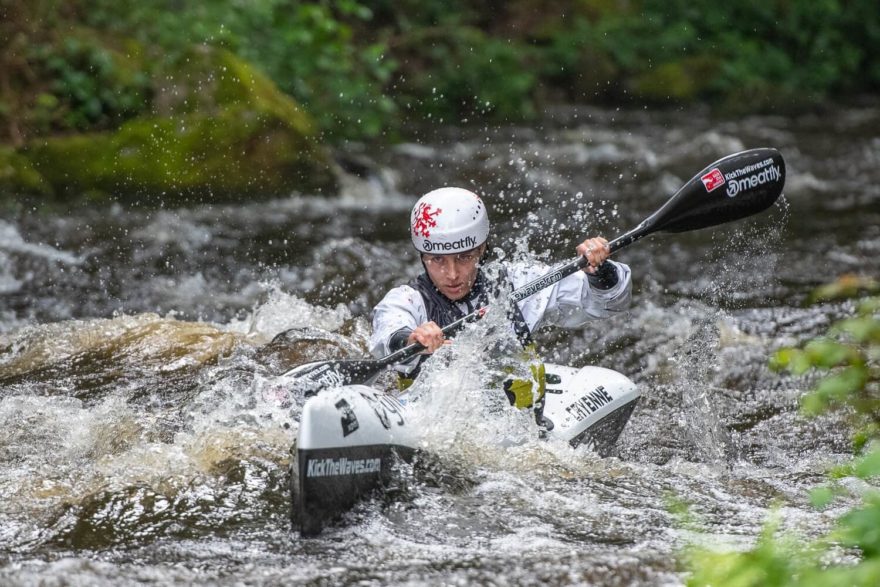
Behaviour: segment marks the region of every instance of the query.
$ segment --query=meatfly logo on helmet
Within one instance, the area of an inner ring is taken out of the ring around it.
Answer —
[[[725,178],[719,169],[715,168],[701,177],[701,179],[708,193],[722,186],[725,182]]]
[[[420,203],[414,214],[412,229],[413,233],[426,238],[430,237],[430,229],[436,226],[437,223],[435,217],[442,212],[442,209],[431,210],[433,207],[430,203]]]

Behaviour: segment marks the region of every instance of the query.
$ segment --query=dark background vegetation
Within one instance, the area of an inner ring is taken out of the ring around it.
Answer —
[[[718,2],[707,0],[524,0],[472,2],[465,0],[331,0],[315,2],[284,0],[190,2],[181,0],[0,0],[0,142],[17,148],[36,136],[111,129],[139,114],[160,110],[170,78],[194,45],[223,47],[262,70],[281,90],[298,101],[312,115],[324,140],[395,138],[411,124],[427,121],[450,124],[526,120],[540,115],[543,105],[562,102],[622,106],[676,106],[700,101],[730,114],[759,111],[789,112],[874,93],[880,88],[880,4],[874,0],[770,0],[763,2]]]

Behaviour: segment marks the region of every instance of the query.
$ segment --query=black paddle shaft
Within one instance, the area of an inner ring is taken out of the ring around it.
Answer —
[[[756,148],[729,155],[709,165],[678,190],[663,206],[633,229],[609,242],[611,254],[655,232],[681,232],[705,228],[733,221],[759,213],[770,207],[782,193],[786,172],[783,156],[774,148]],[[388,366],[405,361],[424,350],[422,345],[414,343],[378,360],[337,360],[305,364],[288,371],[285,375],[315,388],[370,382]],[[546,274],[514,290],[509,296],[510,303],[516,303],[556,283],[588,265],[587,259],[582,256],[556,267]],[[455,333],[467,323],[480,319],[487,310],[484,306],[445,327],[441,331],[447,336]]]

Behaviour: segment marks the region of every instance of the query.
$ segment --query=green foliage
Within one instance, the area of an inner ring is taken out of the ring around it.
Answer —
[[[395,62],[387,57],[386,45],[382,41],[368,42],[356,38],[352,24],[370,19],[372,12],[357,0],[337,0],[322,2],[303,2],[295,0],[264,0],[260,2],[241,2],[223,1],[182,3],[171,1],[145,3],[134,0],[91,0],[86,18],[90,26],[135,38],[145,45],[160,49],[165,61],[159,60],[155,66],[161,70],[166,63],[171,66],[185,57],[192,46],[202,44],[223,47],[258,66],[284,91],[290,94],[316,118],[322,130],[332,136],[358,138],[376,136],[382,133],[395,110],[395,102],[382,91],[395,67]]]
[[[688,554],[687,560],[691,573],[687,583],[692,586],[739,587],[834,587],[841,585],[856,587],[872,587],[880,583],[880,494],[872,493],[865,498],[864,504],[843,516],[834,531],[825,539],[807,543],[790,534],[781,534],[777,531],[778,523],[772,520],[765,526],[754,547],[744,552],[718,552],[698,548]],[[838,547],[857,549],[863,556],[859,563],[846,565],[830,565],[827,561],[829,550]]]
[[[860,89],[878,89],[877,59],[880,54],[880,27],[876,26],[880,7],[865,0],[854,2],[836,0],[748,3],[719,3],[708,0],[642,0],[635,9],[607,13],[597,20],[576,19],[570,29],[558,32],[550,46],[551,67],[558,62],[569,77],[588,73],[588,65],[577,65],[579,54],[585,51],[612,62],[617,75],[610,85],[624,87],[643,99],[708,99],[748,111],[779,102],[815,102],[833,94]]]
[[[110,128],[146,110],[149,103],[149,77],[137,67],[127,63],[123,57],[90,40],[69,36],[55,44],[39,45],[34,47],[30,61],[43,70],[46,77],[52,81],[47,90],[38,95],[31,120],[42,133],[51,130],[78,130]]]
[[[695,550],[688,555],[688,562],[693,571],[687,582],[688,585],[697,586],[708,585],[730,587],[763,587],[796,585],[801,584],[804,569],[812,567],[810,559],[813,554],[811,550],[802,550],[797,540],[789,536],[777,537],[778,523],[774,521],[766,525],[753,548],[741,553],[716,552],[707,550]]]
[[[14,184],[31,193],[42,195],[51,195],[51,187],[47,185],[43,177],[34,169],[32,164],[26,158],[11,148],[0,145],[0,183]]]
[[[359,44],[355,42],[353,28],[335,16],[329,4],[313,4],[277,1],[272,11],[262,14],[249,13],[230,27],[239,44],[238,53],[245,58],[260,65],[281,88],[295,97],[313,113],[322,129],[335,136],[358,138],[376,136],[382,133],[396,107],[394,101],[382,91],[395,67],[395,61],[386,58],[387,47],[381,42]],[[363,6],[351,0],[332,3],[342,18],[368,19],[371,13]],[[268,30],[279,34],[264,34]]]
[[[686,553],[685,559],[690,573],[688,584],[693,586],[712,585],[718,587],[792,587],[798,586],[833,587],[844,585],[859,587],[870,587],[880,584],[880,491],[872,490],[865,494],[861,505],[843,515],[829,535],[818,540],[808,542],[791,533],[779,533],[776,519],[767,522],[754,547],[742,552],[721,552],[704,548],[693,548]],[[880,470],[880,445],[876,445],[850,469],[850,475],[866,479],[876,478]],[[842,486],[833,485],[816,488],[810,495],[813,505],[820,508],[830,504],[836,497],[848,493]],[[837,566],[828,564],[830,550],[841,547],[848,548],[863,555],[857,563]]]
[[[849,408],[858,445],[862,445],[880,429],[880,319],[878,315],[880,297],[867,297],[857,305],[855,316],[838,322],[830,329],[828,337],[818,338],[807,343],[803,349],[782,349],[771,358],[771,367],[777,370],[787,369],[798,375],[813,369],[829,372],[812,391],[803,398],[802,407],[807,414],[816,415],[835,408]],[[843,297],[855,291],[880,290],[876,282],[868,280],[857,280],[851,276],[845,276],[836,283],[822,288],[816,298]],[[858,283],[860,287],[854,290],[853,283]]]
[[[534,53],[527,48],[488,36],[477,28],[463,27],[450,27],[441,29],[424,29],[405,38],[399,49],[404,54],[412,55],[409,59],[420,61],[425,73],[400,83],[406,106],[410,109],[423,112],[437,120],[458,121],[451,117],[485,117],[491,114],[500,119],[523,119],[534,114],[532,95],[537,79],[528,63]]]
[[[819,302],[840,299],[848,299],[853,298],[873,292],[880,292],[880,283],[875,279],[870,277],[851,274],[847,274],[841,276],[833,282],[821,286],[812,292],[808,298],[807,303],[812,304]]]
[[[845,546],[858,548],[866,559],[875,559],[880,558],[880,493],[873,492],[866,496],[863,506],[848,513],[841,518],[839,525],[833,536],[837,540]]]
[[[827,486],[819,486],[811,490],[809,494],[811,504],[817,509],[823,509],[829,505],[838,497],[839,493],[835,491],[833,487]]]
[[[849,494],[849,490],[836,480],[853,476],[868,482],[860,494],[861,503],[841,517],[828,537],[806,544],[791,535],[777,535],[775,523],[767,524],[755,547],[742,553],[718,552],[696,549],[689,553],[688,563],[692,573],[688,583],[692,585],[742,586],[837,585],[871,586],[880,584],[880,492],[874,484],[880,477],[880,297],[866,297],[857,304],[855,316],[841,321],[832,326],[827,336],[812,340],[801,349],[782,349],[774,355],[770,365],[776,370],[788,370],[797,375],[815,370],[826,373],[814,389],[804,397],[802,405],[805,414],[814,415],[841,408],[852,414],[855,449],[862,453],[850,463],[837,467],[830,472],[831,484],[813,489],[810,495],[811,503],[818,508],[828,507],[838,496]],[[875,280],[845,276],[814,293],[814,299],[837,299],[849,297],[855,292],[875,293],[880,290]],[[862,555],[857,564],[829,566],[827,554],[834,547],[850,548]]]
[[[809,105],[832,97],[880,90],[880,5],[874,0],[772,0],[760,3],[719,3],[708,0],[519,0],[509,3],[474,3],[461,0],[286,0],[181,2],[177,0],[4,0],[5,19],[0,19],[0,38],[6,42],[0,58],[0,136],[21,145],[27,135],[117,126],[127,118],[154,107],[170,72],[175,72],[197,45],[224,48],[259,67],[273,82],[311,112],[325,136],[337,139],[388,136],[408,120],[514,120],[534,116],[545,99],[600,101],[707,101],[743,111]]]
[[[1,12],[0,33],[4,46],[0,56],[0,90],[4,107],[0,109],[0,138],[9,138],[18,146],[29,136],[57,131],[98,130],[113,127],[145,110],[149,106],[150,79],[141,64],[97,39],[74,22],[67,20],[61,3],[53,0],[4,0]]]

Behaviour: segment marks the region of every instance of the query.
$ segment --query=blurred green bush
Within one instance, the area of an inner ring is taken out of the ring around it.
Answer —
[[[787,348],[779,351],[771,358],[771,367],[798,375],[813,372],[824,373],[817,386],[802,399],[802,411],[808,415],[817,415],[833,409],[846,413],[852,424],[855,457],[851,462],[831,470],[829,484],[813,489],[810,500],[818,508],[826,507],[838,497],[846,496],[858,503],[840,517],[831,533],[813,542],[806,542],[793,535],[778,533],[775,520],[768,523],[754,547],[744,552],[721,552],[700,548],[691,549],[687,554],[688,584],[724,587],[825,586],[880,586],[880,488],[875,484],[880,476],[880,296],[880,284],[875,279],[848,275],[816,291],[812,300],[816,302],[864,295],[855,307],[854,315],[833,325],[827,335],[810,341],[801,348]],[[841,548],[857,559],[844,564],[830,562],[840,558]],[[841,483],[844,478],[864,480],[853,493],[853,483]]]
[[[880,4],[874,0],[773,0],[757,3],[686,0],[523,0],[475,3],[462,0],[278,0],[182,2],[178,0],[0,0],[0,43],[0,140],[19,146],[29,135],[108,128],[155,107],[154,97],[194,44],[221,47],[258,66],[278,87],[304,105],[329,140],[391,136],[404,125],[426,121],[516,120],[534,116],[546,102],[558,101],[632,105],[636,103],[677,104],[700,100],[736,112],[771,110],[786,112],[858,93],[873,93],[880,89]]]

